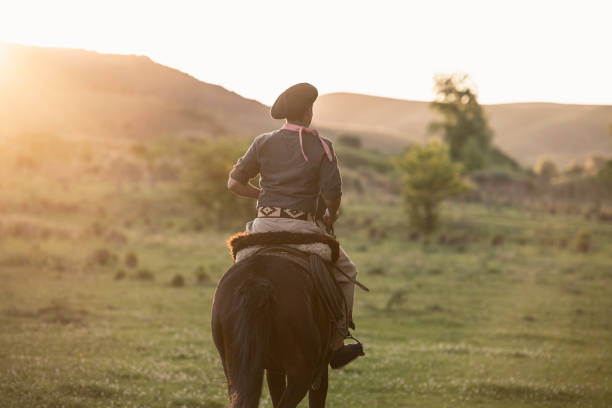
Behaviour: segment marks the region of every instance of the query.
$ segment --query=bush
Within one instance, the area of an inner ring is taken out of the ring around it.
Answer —
[[[494,246],[499,246],[503,244],[504,242],[504,236],[500,234],[497,234],[493,236],[491,240],[491,245]]]
[[[98,265],[103,266],[108,266],[116,263],[117,259],[117,255],[111,251],[105,248],[101,248],[94,251],[90,258],[91,262]]]
[[[135,252],[130,252],[126,254],[124,262],[126,266],[132,268],[136,268],[138,265],[138,258]]]
[[[238,159],[244,154],[246,149],[240,144],[233,140],[220,139],[216,141],[203,144],[199,149],[195,149],[190,159],[186,176],[186,182],[185,191],[202,207],[204,214],[208,217],[207,221],[220,228],[231,226],[238,223],[243,224],[249,218],[254,216],[255,204],[253,200],[237,197],[227,189],[227,181],[229,173]]]
[[[212,282],[206,270],[203,266],[199,266],[196,270],[195,272],[197,283],[200,285],[207,285],[211,283]]]
[[[176,287],[184,287],[185,285],[185,280],[183,276],[179,274],[176,274],[171,281],[171,286]]]
[[[411,226],[417,231],[429,236],[437,227],[439,215],[439,207],[442,202],[454,195],[467,190],[470,186],[467,181],[462,178],[462,166],[450,160],[448,148],[445,144],[435,142],[421,146],[413,146],[402,158],[398,163],[402,171],[403,193],[409,215]]]
[[[340,166],[351,169],[362,168],[370,169],[378,173],[385,174],[390,172],[393,170],[393,166],[388,156],[376,151],[367,149],[358,149],[342,145],[338,145],[335,150],[338,160]]]
[[[115,275],[114,278],[116,280],[120,280],[124,279],[127,275],[126,274],[123,270],[118,270]]]
[[[540,157],[537,161],[534,167],[534,171],[540,178],[542,180],[546,182],[550,182],[554,177],[558,176],[559,172],[555,162],[549,158],[545,157]]]
[[[577,234],[575,245],[576,249],[580,252],[586,253],[590,251],[592,243],[591,242],[591,233],[588,231],[582,231]]]
[[[142,269],[138,271],[135,277],[140,280],[154,280],[154,275],[150,270],[146,269]]]

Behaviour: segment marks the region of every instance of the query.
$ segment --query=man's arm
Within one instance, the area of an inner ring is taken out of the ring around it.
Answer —
[[[260,189],[259,189],[249,182],[245,184],[240,182],[236,180],[231,177],[228,178],[227,188],[235,194],[239,196],[249,198],[258,199],[260,193]]]
[[[258,199],[260,192],[260,190],[248,181],[259,173],[260,167],[257,154],[257,144],[258,136],[254,141],[244,155],[238,160],[236,164],[230,172],[227,184],[227,188],[235,194],[242,197]]]
[[[338,218],[339,213],[338,212],[341,202],[342,189],[341,188],[341,179],[336,156],[331,142],[325,139],[324,142],[327,143],[332,153],[333,160],[329,161],[327,158],[323,158],[319,171],[320,173],[320,177],[321,193],[327,208],[326,212],[323,216],[323,221],[330,230],[331,228]]]

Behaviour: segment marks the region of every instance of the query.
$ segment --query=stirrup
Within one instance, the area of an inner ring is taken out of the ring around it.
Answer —
[[[358,342],[358,343],[351,344],[345,345],[341,348],[336,351],[332,356],[329,363],[332,369],[336,369],[341,368],[345,366],[360,356],[364,356],[365,355],[362,344]]]

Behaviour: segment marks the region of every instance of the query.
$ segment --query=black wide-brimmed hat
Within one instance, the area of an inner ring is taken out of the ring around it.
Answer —
[[[318,96],[318,91],[314,86],[308,83],[299,83],[285,90],[275,101],[271,109],[271,116],[275,119],[297,118],[301,117],[308,108],[311,107]]]

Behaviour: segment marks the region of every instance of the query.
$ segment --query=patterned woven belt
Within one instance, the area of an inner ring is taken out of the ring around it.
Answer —
[[[281,208],[281,207],[263,206],[257,208],[257,217],[266,218],[285,218],[301,220],[308,221],[314,221],[313,215],[307,212],[299,210]]]

